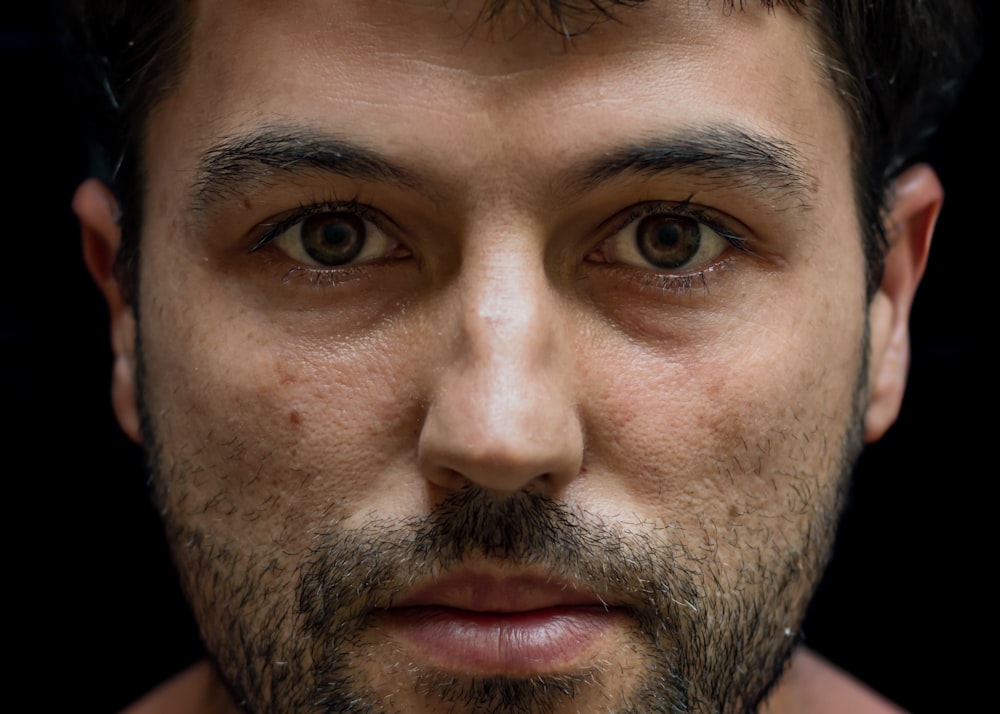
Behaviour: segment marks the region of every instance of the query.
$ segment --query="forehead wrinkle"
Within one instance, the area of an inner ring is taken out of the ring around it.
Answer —
[[[705,180],[730,184],[742,189],[770,195],[778,202],[809,210],[818,191],[818,179],[805,168],[805,160],[794,145],[785,140],[735,125],[716,125],[705,127],[687,127],[666,136],[652,136],[611,149],[603,156],[571,172],[566,178],[564,191],[574,194],[588,191],[605,182],[630,175],[649,177],[672,174],[686,174]]]

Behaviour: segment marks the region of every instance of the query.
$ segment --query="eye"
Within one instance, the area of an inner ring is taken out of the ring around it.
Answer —
[[[298,214],[285,219],[273,226],[254,248],[258,249],[269,243],[282,251],[289,257],[307,266],[321,268],[346,266],[391,257],[397,257],[402,249],[398,241],[386,235],[374,221],[362,214],[361,207],[353,205],[349,208],[324,209],[318,208],[307,209],[306,215]]]
[[[626,224],[598,246],[593,257],[602,262],[622,263],[643,268],[667,271],[680,271],[700,269],[719,257],[726,249],[734,245],[741,246],[739,237],[731,234],[706,216],[694,211],[688,204],[676,205],[648,204],[630,212],[625,218]]]

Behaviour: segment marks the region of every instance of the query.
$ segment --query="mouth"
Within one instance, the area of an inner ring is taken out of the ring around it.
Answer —
[[[614,641],[632,622],[627,609],[567,582],[530,574],[503,574],[465,569],[429,581],[399,595],[391,606],[377,613],[380,629],[404,647],[416,662],[422,662],[438,668],[468,675],[498,675],[522,677],[579,670],[601,655],[613,651]]]

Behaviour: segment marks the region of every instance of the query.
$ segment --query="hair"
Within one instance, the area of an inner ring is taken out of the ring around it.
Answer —
[[[818,35],[822,60],[831,89],[841,98],[853,137],[853,171],[855,198],[866,262],[866,288],[870,297],[879,286],[888,241],[883,222],[893,180],[908,166],[918,161],[954,103],[983,50],[982,19],[974,0],[760,0],[771,11],[778,5],[808,17]],[[123,239],[117,262],[118,276],[127,295],[134,292],[138,278],[138,253],[146,170],[142,152],[148,117],[184,72],[193,4],[174,0],[58,0],[67,56],[81,75],[77,85],[86,117],[92,164],[89,170],[108,184],[119,201]],[[539,22],[568,37],[585,32],[596,23],[615,19],[616,13],[646,0],[483,0],[479,20],[494,24],[508,13],[517,13],[518,20]],[[721,0],[733,10],[741,9],[747,0]]]

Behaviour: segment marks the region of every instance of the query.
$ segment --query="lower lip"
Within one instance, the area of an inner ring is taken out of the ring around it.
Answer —
[[[614,630],[620,631],[625,615],[621,611],[595,606],[555,607],[516,613],[488,613],[433,606],[415,606],[389,609],[380,614],[381,625],[403,642],[416,658],[438,667],[470,674],[498,674],[521,676],[558,672],[577,667],[592,655]]]

